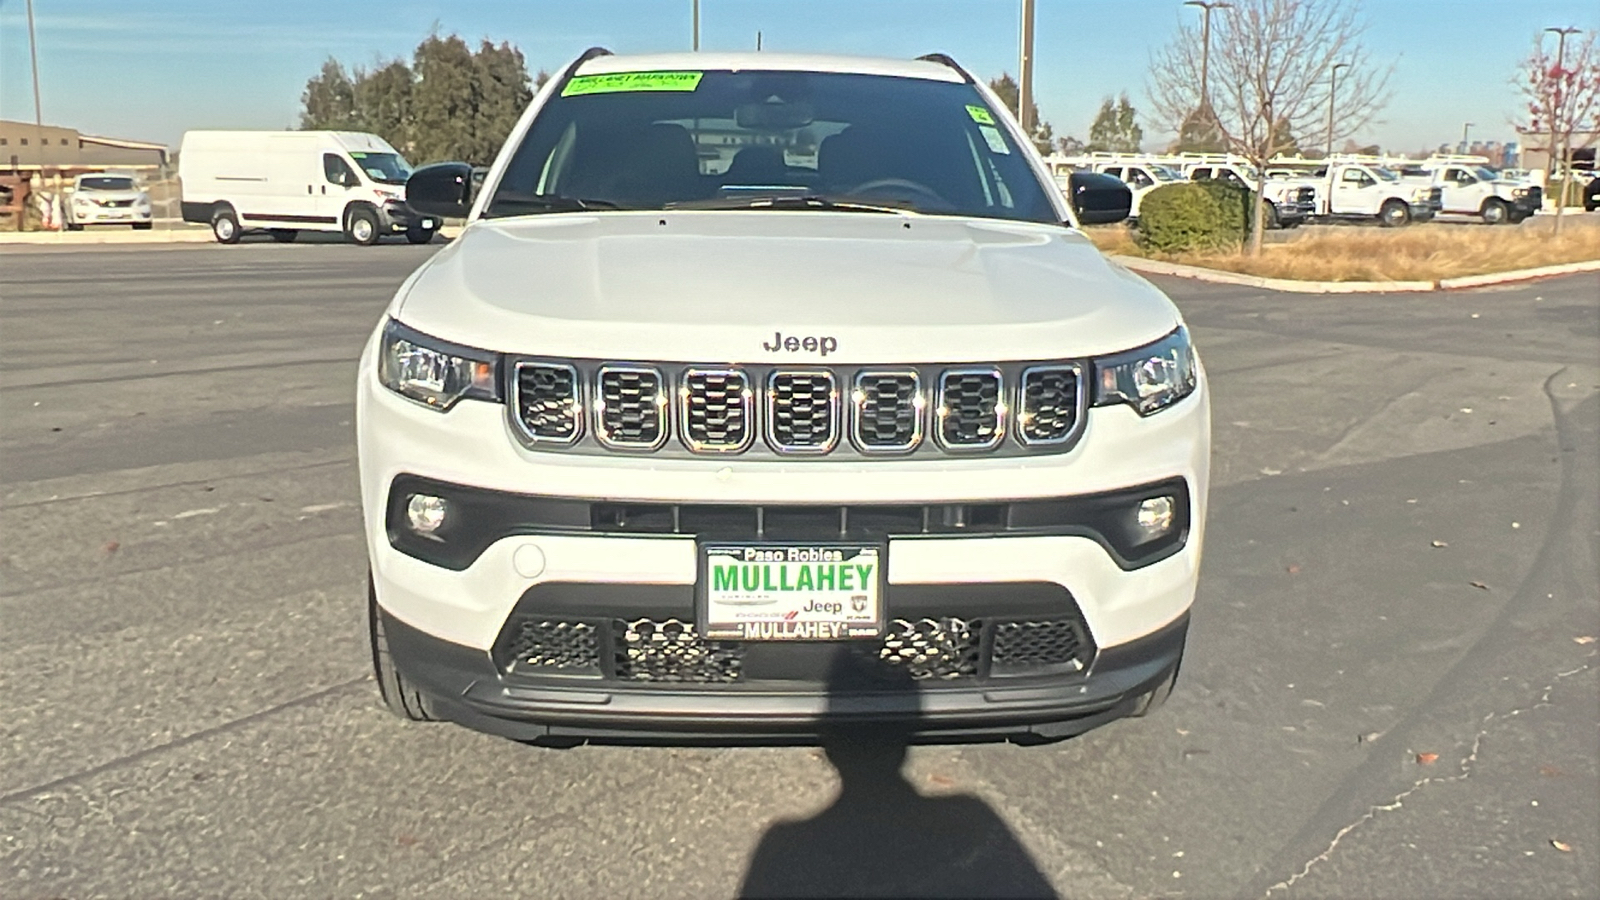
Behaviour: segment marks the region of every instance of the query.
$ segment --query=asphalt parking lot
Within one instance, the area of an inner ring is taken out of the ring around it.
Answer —
[[[0,895],[9,898],[394,896],[723,897],[748,884],[794,888],[843,879],[868,895],[884,871],[921,874],[931,897],[977,882],[1014,896],[1041,877],[1059,897],[1594,897],[1600,886],[1600,278],[1588,275],[1505,288],[1432,295],[1298,296],[1162,279],[1189,319],[1215,390],[1215,464],[1207,553],[1183,676],[1164,710],[1052,746],[911,747],[901,775],[894,755],[832,763],[816,748],[533,748],[443,725],[405,725],[379,708],[364,633],[364,562],[354,467],[352,383],[359,349],[396,285],[437,246],[252,245],[0,252]],[[926,854],[930,829],[957,834],[959,853]]]

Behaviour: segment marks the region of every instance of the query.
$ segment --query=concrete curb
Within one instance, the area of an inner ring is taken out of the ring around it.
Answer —
[[[1600,271],[1600,260],[1587,261],[1521,270],[1430,281],[1340,282],[1322,282],[1276,279],[1114,254],[1111,259],[1129,269],[1145,273],[1183,277],[1210,283],[1241,285],[1283,292],[1314,294],[1426,292],[1480,287],[1564,275]]]

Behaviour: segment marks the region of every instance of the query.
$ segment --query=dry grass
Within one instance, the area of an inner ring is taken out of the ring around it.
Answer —
[[[1431,223],[1396,229],[1343,226],[1321,226],[1271,234],[1280,239],[1266,245],[1258,258],[1238,253],[1198,253],[1167,255],[1146,253],[1135,244],[1128,228],[1114,227],[1090,229],[1091,238],[1104,252],[1147,257],[1264,277],[1314,281],[1426,281],[1600,259],[1600,217],[1568,214],[1559,237],[1552,236],[1553,217],[1542,215],[1515,227],[1459,223]]]

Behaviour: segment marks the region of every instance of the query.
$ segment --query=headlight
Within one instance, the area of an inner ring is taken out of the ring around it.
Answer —
[[[134,204],[136,207],[145,208],[151,206],[150,198],[146,195],[141,195],[135,198]]]
[[[384,386],[408,398],[441,411],[449,409],[460,399],[469,398],[498,402],[502,400],[499,377],[501,358],[499,354],[460,346],[432,338],[391,320],[385,325],[378,364],[379,379]]]
[[[379,200],[396,201],[403,199],[401,193],[396,191],[391,191],[379,189],[374,189],[373,193]]]
[[[1150,415],[1175,403],[1193,392],[1197,384],[1197,372],[1194,354],[1186,328],[1180,327],[1169,335],[1156,342],[1134,350],[1092,360],[1095,377],[1094,406],[1105,406],[1126,402],[1142,415]]]
[[[79,206],[88,206],[91,202],[87,197],[75,196],[73,199],[73,204]]]
[[[1512,194],[1513,198],[1517,198],[1519,199],[1525,197],[1529,194],[1529,189],[1525,187],[1521,187],[1513,189]]]

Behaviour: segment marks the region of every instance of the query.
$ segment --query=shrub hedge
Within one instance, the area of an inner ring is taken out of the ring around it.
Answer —
[[[1252,192],[1225,182],[1213,180],[1161,186],[1142,198],[1137,240],[1144,249],[1165,253],[1237,249],[1247,238],[1251,221]]]

